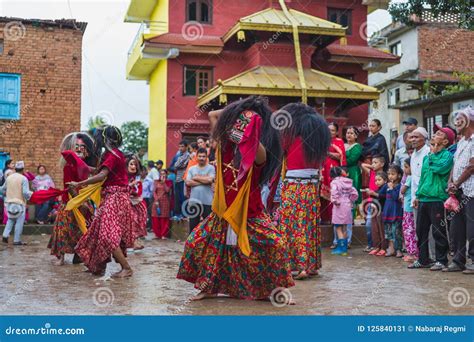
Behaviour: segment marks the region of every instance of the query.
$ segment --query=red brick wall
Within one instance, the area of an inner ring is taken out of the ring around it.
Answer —
[[[34,27],[28,24],[25,25],[26,30],[23,38],[14,41],[2,36],[5,23],[0,23],[0,39],[4,37],[4,50],[0,57],[0,72],[21,74],[21,112],[19,121],[0,120],[0,146],[4,151],[9,152],[13,160],[24,160],[27,169],[35,173],[38,164],[44,164],[57,184],[62,182],[62,173],[59,166],[59,145],[66,134],[80,129],[81,101],[81,52],[83,31],[56,27]]]
[[[474,32],[454,27],[427,25],[423,25],[418,27],[419,41],[419,65],[421,76],[424,78],[428,77],[434,79],[452,79],[452,71],[473,72],[474,56],[470,47],[470,43],[474,42]]]

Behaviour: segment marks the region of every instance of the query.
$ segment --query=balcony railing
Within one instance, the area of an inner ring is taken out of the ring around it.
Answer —
[[[142,43],[143,37],[146,34],[157,34],[166,32],[168,27],[166,22],[156,21],[145,21],[141,23],[136,35],[128,51],[128,55],[129,57],[137,45]]]

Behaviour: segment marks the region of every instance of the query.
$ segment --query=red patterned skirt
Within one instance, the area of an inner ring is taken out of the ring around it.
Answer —
[[[104,271],[113,251],[120,247],[126,256],[126,249],[133,247],[135,239],[132,228],[132,211],[130,199],[127,187],[115,186],[107,186],[102,191],[102,201],[96,212],[92,222],[87,232],[79,241],[76,247],[76,252],[91,272],[96,273]]]
[[[66,204],[62,203],[58,210],[57,214],[48,246],[51,250],[51,255],[54,255],[58,258],[65,254],[73,254],[77,243],[83,235],[77,223],[74,215],[72,211],[66,211],[65,208]],[[91,221],[94,213],[94,208],[90,202],[85,202],[79,209],[84,216],[88,225]]]
[[[235,298],[250,299],[264,299],[269,297],[273,290],[279,287],[287,288],[295,285],[294,284],[288,262],[288,255],[285,241],[269,216],[263,212],[256,218],[248,219],[247,229],[251,250],[250,257],[243,255],[238,247],[226,245],[226,237],[228,226],[227,222],[218,218],[214,212],[191,232],[186,243],[177,278],[193,283],[197,289],[203,284],[210,284],[206,292],[216,294],[225,294]]]
[[[135,238],[138,238],[147,236],[147,231],[146,227],[147,219],[147,207],[145,201],[142,201],[135,205],[131,204],[132,212],[132,227]]]
[[[292,271],[300,271],[313,272],[321,268],[321,241],[320,218],[320,201],[318,184],[316,183],[283,182],[281,194],[281,204],[279,210],[279,218],[280,228],[285,237],[288,242],[290,259],[290,263]]]

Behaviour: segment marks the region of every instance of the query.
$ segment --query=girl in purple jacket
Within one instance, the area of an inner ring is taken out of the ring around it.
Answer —
[[[337,235],[337,247],[330,254],[343,255],[347,255],[347,225],[352,223],[353,218],[352,211],[354,203],[358,198],[358,193],[353,184],[353,180],[347,177],[347,173],[340,167],[333,167],[330,171],[330,175],[332,179],[331,186],[331,201],[333,205],[332,210],[332,224],[335,226]]]

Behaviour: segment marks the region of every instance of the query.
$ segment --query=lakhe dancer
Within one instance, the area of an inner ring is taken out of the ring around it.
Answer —
[[[250,97],[230,104],[222,111],[209,112],[211,127],[218,145],[216,156],[216,182],[212,213],[192,231],[186,243],[177,277],[192,283],[201,291],[193,300],[198,300],[223,294],[242,299],[266,299],[294,285],[289,266],[285,239],[264,210],[260,194],[260,185],[268,180],[278,165],[281,149],[277,131],[270,125],[271,110],[260,97]]]

